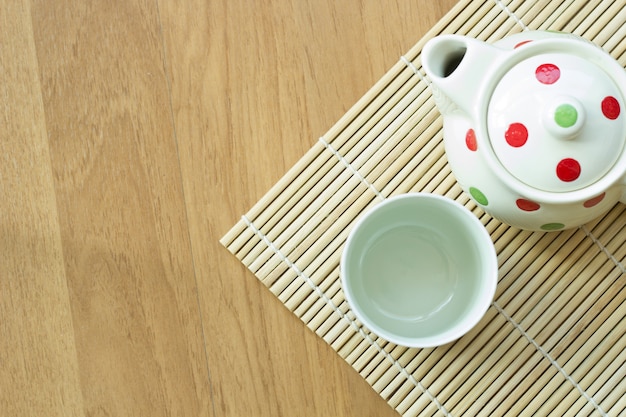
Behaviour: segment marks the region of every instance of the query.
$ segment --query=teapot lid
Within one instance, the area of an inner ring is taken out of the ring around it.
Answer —
[[[569,53],[546,53],[532,56],[517,63],[499,80],[489,101],[487,115],[487,129],[492,148],[502,166],[514,177],[531,187],[550,192],[567,192],[582,189],[601,179],[614,165],[622,152],[626,136],[625,118],[623,114],[624,102],[621,91],[610,76],[592,61]]]

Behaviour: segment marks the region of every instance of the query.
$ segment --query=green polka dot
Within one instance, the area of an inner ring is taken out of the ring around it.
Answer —
[[[488,206],[488,200],[484,194],[481,191],[474,187],[470,187],[469,191],[472,197],[480,204],[484,206]]]
[[[568,104],[563,104],[558,106],[555,112],[554,117],[555,121],[560,127],[567,128],[572,126],[576,123],[578,115],[576,109],[572,105]]]
[[[546,224],[545,224],[540,227],[542,230],[551,231],[562,229],[566,226],[565,225],[561,223],[548,223]]]

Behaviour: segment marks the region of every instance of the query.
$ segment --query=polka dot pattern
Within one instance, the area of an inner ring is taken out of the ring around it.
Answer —
[[[475,201],[484,206],[487,206],[489,202],[488,201],[487,197],[478,189],[474,187],[470,187],[469,191],[471,196],[473,197]]]
[[[559,223],[556,222],[552,223],[547,223],[540,226],[541,229],[547,231],[553,231],[562,229],[566,226],[562,223]]]
[[[559,80],[561,73],[559,67],[553,64],[549,63],[545,63],[537,67],[536,72],[535,70],[535,75],[537,79],[540,83],[549,85],[553,84]]]
[[[548,191],[562,192],[578,189],[597,181],[611,167],[623,138],[620,126],[608,125],[609,121],[621,118],[621,108],[624,104],[616,93],[616,88],[611,80],[601,80],[602,74],[596,74],[596,64],[581,58],[555,54],[549,56],[545,54],[523,61],[505,75],[494,92],[490,104],[492,112],[488,114],[489,133],[496,156],[514,177],[531,186]],[[584,129],[590,119],[595,123],[605,123],[599,128],[608,130],[610,136],[604,139],[591,137],[590,129]],[[580,87],[582,73],[588,78],[584,79],[585,87]],[[526,40],[522,39],[514,48],[523,47]],[[604,120],[597,117],[599,107]],[[605,163],[596,163],[599,159]]]
[[[584,202],[583,205],[586,208],[590,208],[595,206],[601,202],[604,198],[606,194],[607,193],[603,193],[599,195],[598,196]]]
[[[516,199],[516,204],[519,209],[523,211],[529,212],[536,211],[540,209],[540,205],[536,202],[525,199]]]
[[[521,147],[527,142],[528,138],[528,131],[525,125],[521,123],[512,123],[508,128],[505,133],[505,139],[508,144],[513,147]]]
[[[477,138],[478,129],[475,121],[457,133],[464,142],[457,145],[467,147],[463,154],[472,163],[467,165],[473,167],[482,162],[481,153],[492,149],[498,161],[514,179],[527,186],[546,192],[564,193],[581,190],[601,179],[615,162],[616,147],[622,145],[624,130],[621,121],[621,107],[626,105],[619,92],[620,88],[610,77],[598,73],[598,64],[572,54],[555,52],[528,57],[508,69],[496,85],[489,99],[486,117],[486,137]],[[506,189],[501,193],[476,180],[467,191],[475,202],[496,216],[518,216],[522,225],[546,231],[558,231],[572,226],[569,219],[573,214],[566,212],[560,217],[552,205],[529,191],[526,198],[524,191],[516,197]],[[605,192],[564,208],[581,216],[607,200]],[[531,40],[519,39],[513,48],[524,48]],[[600,128],[609,134],[597,134]],[[607,162],[598,165],[598,159]],[[620,123],[610,122],[618,118]],[[480,150],[477,139],[481,140]]]
[[[565,103],[558,106],[555,111],[554,117],[555,123],[559,126],[563,128],[567,128],[573,126],[576,122],[578,118],[578,113],[575,107],[569,104]]]
[[[606,96],[603,100],[601,104],[602,113],[607,119],[614,120],[618,118],[621,111],[619,103],[615,97],[611,96]]]
[[[477,151],[477,142],[475,132],[474,130],[470,128],[467,132],[466,135],[466,144],[467,148],[471,151]]]
[[[557,165],[556,170],[556,174],[558,178],[562,181],[566,182],[570,182],[574,181],[579,178],[581,172],[581,168],[580,163],[576,160],[572,158],[565,158],[560,161]]]
[[[526,40],[521,42],[520,42],[515,45],[514,48],[515,49],[516,49],[530,42],[532,42],[532,40]]]

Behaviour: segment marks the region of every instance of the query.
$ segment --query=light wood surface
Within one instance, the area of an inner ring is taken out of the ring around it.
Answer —
[[[454,1],[323,1],[137,0],[93,1],[34,0],[4,3],[0,15],[0,95],[3,107],[0,134],[0,409],[5,416],[193,416],[362,415],[391,416],[397,414],[333,351],[294,316],[217,241],[441,16],[452,7]]]

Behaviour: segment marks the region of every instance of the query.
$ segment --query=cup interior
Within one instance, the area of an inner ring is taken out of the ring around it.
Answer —
[[[497,263],[495,251],[491,238],[478,219],[468,210],[456,202],[441,196],[417,193],[398,196],[379,204],[358,221],[350,234],[342,255],[341,266],[342,285],[347,299],[356,316],[369,328],[383,338],[400,345],[416,347],[431,347],[454,341],[476,324],[484,314],[494,297],[497,280]]]

